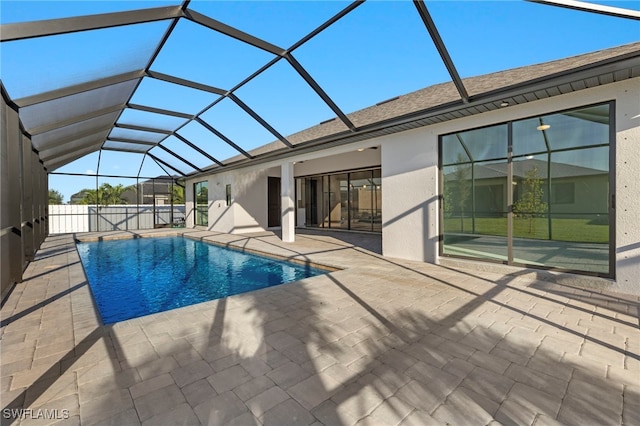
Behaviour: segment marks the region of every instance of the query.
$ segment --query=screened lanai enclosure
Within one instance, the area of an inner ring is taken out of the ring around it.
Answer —
[[[313,152],[436,123],[467,117],[579,89],[574,86],[554,92],[534,86],[545,74],[512,73],[502,84],[532,94],[525,96],[502,90],[498,78],[490,84],[474,77],[637,42],[640,13],[626,2],[603,4],[565,0],[510,2],[341,2],[279,2],[155,1],[137,2],[3,2],[0,33],[2,71],[2,292],[19,280],[23,267],[51,231],[52,217],[82,216],[88,231],[184,225],[185,199],[195,200],[195,225],[211,226],[205,215],[212,200],[184,182],[193,177],[238,169],[305,152]],[[585,133],[607,133],[609,112],[607,104],[541,118],[552,129],[534,134],[518,133],[519,120],[490,128],[443,136],[441,157],[445,183],[443,198],[459,193],[444,211],[444,253],[517,260],[520,232],[530,233],[543,246],[559,240],[608,245],[609,228],[597,235],[560,238],[563,220],[609,222],[605,199],[597,201],[590,211],[567,211],[562,207],[584,180],[602,186],[608,170],[607,143],[590,135],[586,144],[558,138],[556,122],[583,120]],[[310,225],[381,233],[384,227],[380,164],[368,168],[296,177],[315,213],[306,213]],[[52,213],[47,191],[63,191],[68,204],[80,199],[85,207]],[[595,63],[618,71],[616,63],[633,58],[636,50],[629,48]],[[593,250],[596,270],[607,272],[609,251]],[[469,245],[465,233],[500,239],[499,253],[477,238]],[[507,205],[525,198],[518,219],[506,218]],[[481,148],[476,136],[489,132],[497,136],[496,142]],[[106,188],[121,188],[117,201],[106,201]],[[331,204],[343,204],[344,217],[330,217]],[[616,34],[599,33],[593,29],[614,24]],[[562,24],[570,20],[578,31],[565,34]],[[537,38],[545,36],[556,40],[540,49]],[[555,76],[560,79],[570,69],[557,69]],[[611,81],[634,77],[617,73]],[[419,95],[424,87],[432,88],[428,96]],[[540,195],[526,195],[533,190],[544,188]],[[589,68],[587,61],[571,66]],[[228,187],[227,203],[233,199]]]

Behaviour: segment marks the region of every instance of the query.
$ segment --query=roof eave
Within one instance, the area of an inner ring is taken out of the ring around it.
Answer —
[[[193,173],[186,176],[191,177],[203,174],[215,174],[245,167],[249,165],[257,165],[294,156],[399,132],[494,110],[501,109],[500,104],[506,101],[511,106],[608,84],[640,76],[640,51],[636,51],[564,71],[471,96],[466,104],[462,99],[360,127],[355,131],[346,131],[296,144],[293,149],[287,148],[256,155],[251,159],[243,159],[230,163],[226,163],[224,167],[213,167],[204,169],[203,173]],[[541,91],[547,95],[540,98]],[[584,84],[588,79],[592,84]]]

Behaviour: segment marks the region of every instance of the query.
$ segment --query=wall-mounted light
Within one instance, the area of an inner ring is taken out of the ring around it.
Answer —
[[[548,130],[551,126],[548,124],[542,124],[536,127],[536,129],[540,131]]]
[[[510,105],[508,101],[503,101],[500,103],[500,107],[506,107]]]
[[[358,148],[357,151],[360,152],[364,151],[366,149],[364,148]]]

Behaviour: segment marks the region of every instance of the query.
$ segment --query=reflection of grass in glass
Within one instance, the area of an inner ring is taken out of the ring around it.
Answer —
[[[575,242],[600,243],[608,243],[609,228],[606,223],[601,224],[591,219],[564,219],[552,218],[552,225],[553,240]],[[533,233],[529,233],[529,219],[516,219],[514,221],[514,238],[548,239],[548,222],[546,218],[537,218]],[[503,236],[507,236],[507,218],[475,218],[475,234]],[[461,218],[444,218],[445,233],[461,233]],[[467,233],[471,233],[472,227],[472,218],[464,218],[464,228]]]

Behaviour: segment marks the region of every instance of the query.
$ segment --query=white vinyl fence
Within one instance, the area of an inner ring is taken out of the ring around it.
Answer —
[[[154,205],[113,205],[107,206],[85,205],[49,205],[49,234],[100,231],[150,229],[158,227],[183,226],[185,217],[185,205],[174,205],[172,210],[172,205],[156,205],[154,210]]]

